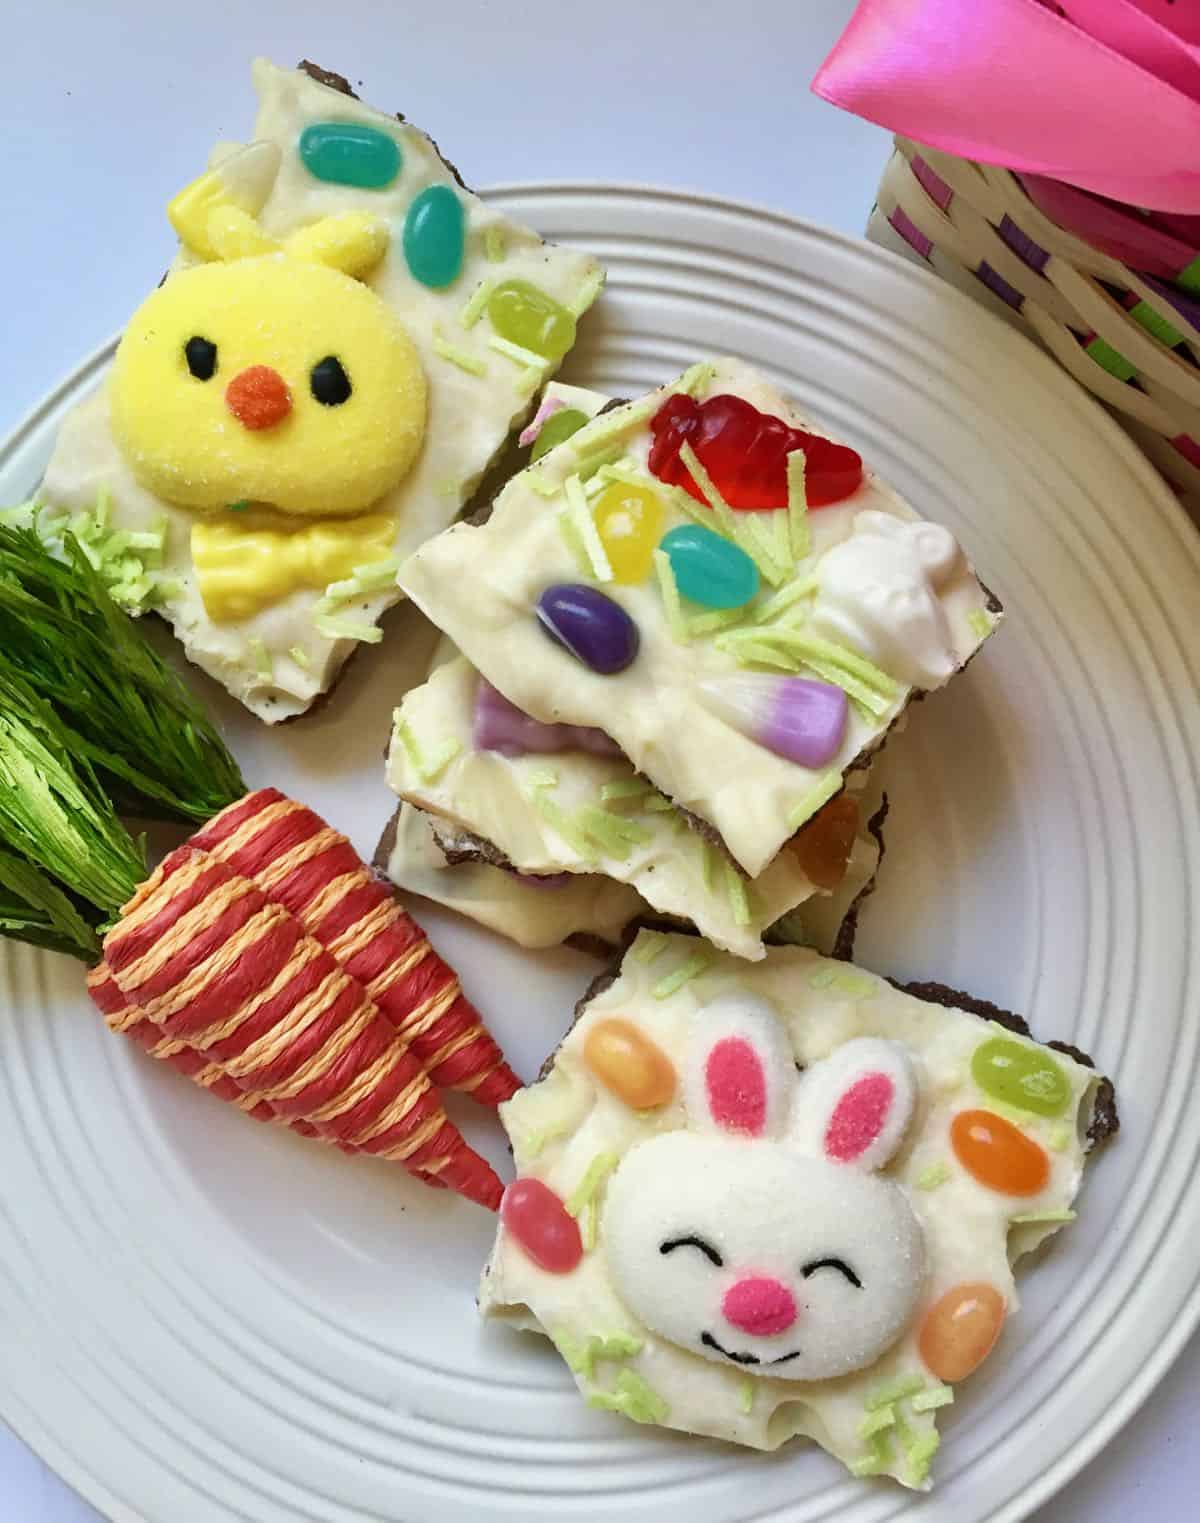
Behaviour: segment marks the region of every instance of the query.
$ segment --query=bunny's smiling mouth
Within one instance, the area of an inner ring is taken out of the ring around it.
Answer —
[[[701,1336],[702,1344],[719,1352],[722,1356],[739,1365],[758,1365],[764,1362],[753,1354],[732,1352],[723,1347],[709,1332],[705,1331]],[[797,1349],[788,1354],[767,1362],[769,1366],[785,1363],[799,1356],[802,1351]]]

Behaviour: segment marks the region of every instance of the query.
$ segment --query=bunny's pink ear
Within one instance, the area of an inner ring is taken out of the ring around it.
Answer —
[[[768,1003],[747,995],[729,995],[716,1000],[696,1015],[691,1032],[683,1092],[689,1119],[697,1130],[761,1138],[780,1135],[787,1125],[795,1086],[794,1058],[780,1021]]]
[[[907,1052],[897,1044],[882,1039],[862,1038],[846,1043],[806,1073],[801,1084],[793,1131],[796,1139],[809,1151],[833,1162],[868,1172],[883,1167],[897,1151],[911,1121],[917,1098],[917,1081]]]

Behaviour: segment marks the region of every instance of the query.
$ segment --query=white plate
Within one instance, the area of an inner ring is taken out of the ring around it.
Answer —
[[[506,212],[598,253],[611,268],[610,288],[571,366],[571,378],[634,395],[711,351],[753,358],[925,509],[958,532],[1012,616],[998,639],[952,690],[925,703],[884,759],[895,804],[888,869],[859,946],[861,959],[890,974],[939,978],[1027,1013],[1039,1034],[1075,1039],[1118,1079],[1126,1130],[1087,1183],[1081,1220],[1025,1273],[1025,1309],[948,1417],[933,1499],[851,1480],[811,1446],[763,1456],[639,1429],[583,1407],[557,1358],[539,1339],[477,1325],[471,1298],[492,1225],[476,1207],[423,1190],[388,1165],[351,1160],[249,1122],[109,1035],[84,998],[76,964],[8,947],[0,994],[0,1413],[77,1489],[118,1520],[358,1523],[692,1519],[694,1523],[921,1518],[924,1523],[1013,1523],[1065,1482],[1141,1403],[1200,1316],[1196,981],[1189,896],[1199,857],[1195,621],[1200,601],[1200,543],[1154,474],[1110,420],[1040,353],[960,296],[880,251],[766,212],[650,189],[568,185],[495,191]],[[369,852],[390,808],[380,761],[392,705],[419,667],[404,642],[420,625],[407,610],[394,617],[383,650],[363,652],[330,704],[315,718],[268,733],[197,677],[254,783],[276,783],[318,807]],[[592,968],[576,955],[526,956],[443,915],[425,917],[522,1073],[534,1073]],[[13,436],[0,459],[0,502],[34,484],[62,414],[102,374],[108,350],[89,361]],[[457,1105],[473,1140],[503,1167],[505,1153],[495,1121]]]

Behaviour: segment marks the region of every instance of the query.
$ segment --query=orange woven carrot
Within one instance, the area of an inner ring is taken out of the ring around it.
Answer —
[[[104,941],[105,965],[93,977],[93,993],[114,1023],[197,1079],[233,1099],[225,1079],[235,1085],[238,1104],[265,1119],[277,1116],[336,1144],[395,1160],[494,1209],[502,1189],[490,1166],[471,1150],[445,1115],[425,1070],[361,985],[285,906],[268,898],[254,883],[202,850],[187,845],[171,854],[131,900]]]
[[[225,809],[193,836],[192,842],[255,883],[265,896],[288,909],[363,987],[418,1056],[435,1084],[466,1092],[482,1103],[495,1105],[510,1097],[521,1085],[451,970],[436,953],[421,929],[358,856],[348,841],[314,812],[272,788],[257,791]]]

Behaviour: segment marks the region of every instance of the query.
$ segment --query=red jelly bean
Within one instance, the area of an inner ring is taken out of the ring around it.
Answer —
[[[787,454],[801,448],[806,455],[806,486],[809,507],[826,506],[851,496],[862,483],[862,460],[854,450],[798,429],[792,429],[779,418],[763,413],[741,398],[722,393],[699,403],[682,393],[669,397],[650,422],[653,442],[649,457],[650,472],[662,481],[681,486],[700,502],[706,500],[680,458],[680,447],[687,442],[730,507],[742,510],[774,509],[787,506]]]
[[[501,1222],[530,1259],[546,1272],[558,1274],[569,1273],[578,1265],[584,1253],[577,1221],[567,1212],[562,1201],[549,1187],[536,1178],[524,1177],[516,1180],[505,1190],[500,1209]]]

